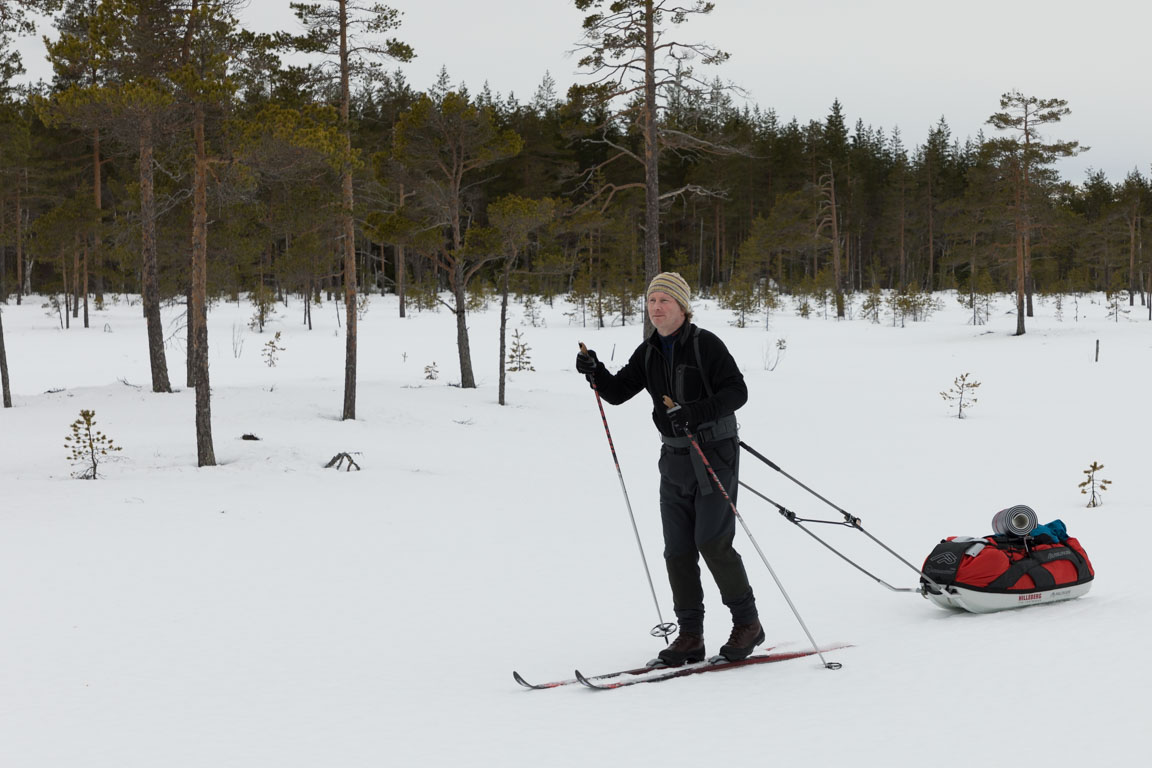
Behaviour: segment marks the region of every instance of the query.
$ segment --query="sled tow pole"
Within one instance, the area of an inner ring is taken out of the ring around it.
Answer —
[[[846,562],[888,589],[895,592],[911,592],[922,593],[924,588],[899,588],[891,585],[863,568],[804,526],[804,523],[842,525],[859,531],[884,550],[917,573],[932,589],[944,592],[945,588],[938,584],[907,560],[863,528],[860,518],[850,514],[785,471],[769,459],[741,440],[739,445],[762,462],[766,464],[803,489],[830,506],[844,517],[844,521],[834,521],[802,518],[767,496],[741,481],[740,485],[770,504],[776,507],[780,514]]]

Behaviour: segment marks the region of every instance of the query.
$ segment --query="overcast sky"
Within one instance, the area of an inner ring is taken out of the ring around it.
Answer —
[[[824,120],[834,99],[840,100],[851,127],[859,119],[888,133],[898,125],[908,147],[924,142],[929,127],[944,117],[960,141],[983,130],[1002,93],[1015,88],[1030,96],[1067,99],[1072,114],[1046,132],[1050,138],[1079,141],[1093,149],[1060,165],[1064,178],[1081,183],[1088,167],[1103,170],[1116,182],[1136,167],[1147,176],[1152,172],[1152,103],[1146,83],[1152,59],[1147,38],[1152,28],[1152,4],[1136,0],[967,0],[949,3],[925,0],[717,0],[712,15],[689,20],[676,35],[676,39],[707,42],[731,53],[731,60],[711,73],[746,89],[750,102],[774,109],[782,120]],[[388,3],[405,14],[397,36],[414,47],[418,59],[400,66],[415,89],[428,88],[443,65],[456,85],[463,81],[475,93],[487,80],[492,90],[528,102],[548,70],[562,95],[571,83],[586,80],[576,70],[576,57],[568,54],[580,39],[582,15],[571,0],[392,0]],[[264,31],[296,28],[287,0],[253,0],[241,15],[247,26]],[[39,45],[24,57],[32,73],[48,76]]]

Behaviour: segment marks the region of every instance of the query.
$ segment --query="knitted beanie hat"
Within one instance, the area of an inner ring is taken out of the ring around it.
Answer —
[[[654,277],[649,286],[646,293],[646,298],[656,291],[664,292],[675,299],[685,313],[689,312],[690,292],[688,284],[680,274],[673,272],[663,272]]]

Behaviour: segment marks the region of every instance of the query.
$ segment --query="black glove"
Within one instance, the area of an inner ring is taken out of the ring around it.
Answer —
[[[668,411],[668,416],[671,422],[673,433],[676,436],[686,436],[690,433],[694,433],[697,425],[697,421],[692,412],[691,406],[687,405],[678,405]]]
[[[581,352],[577,354],[576,361],[576,370],[580,373],[589,377],[594,376],[600,364],[594,350],[587,350],[587,352]]]

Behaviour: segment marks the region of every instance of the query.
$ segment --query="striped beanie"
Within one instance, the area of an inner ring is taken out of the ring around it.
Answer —
[[[649,286],[646,293],[646,298],[656,291],[664,292],[675,299],[685,313],[689,312],[690,292],[689,286],[682,276],[675,272],[663,272],[654,277]]]

